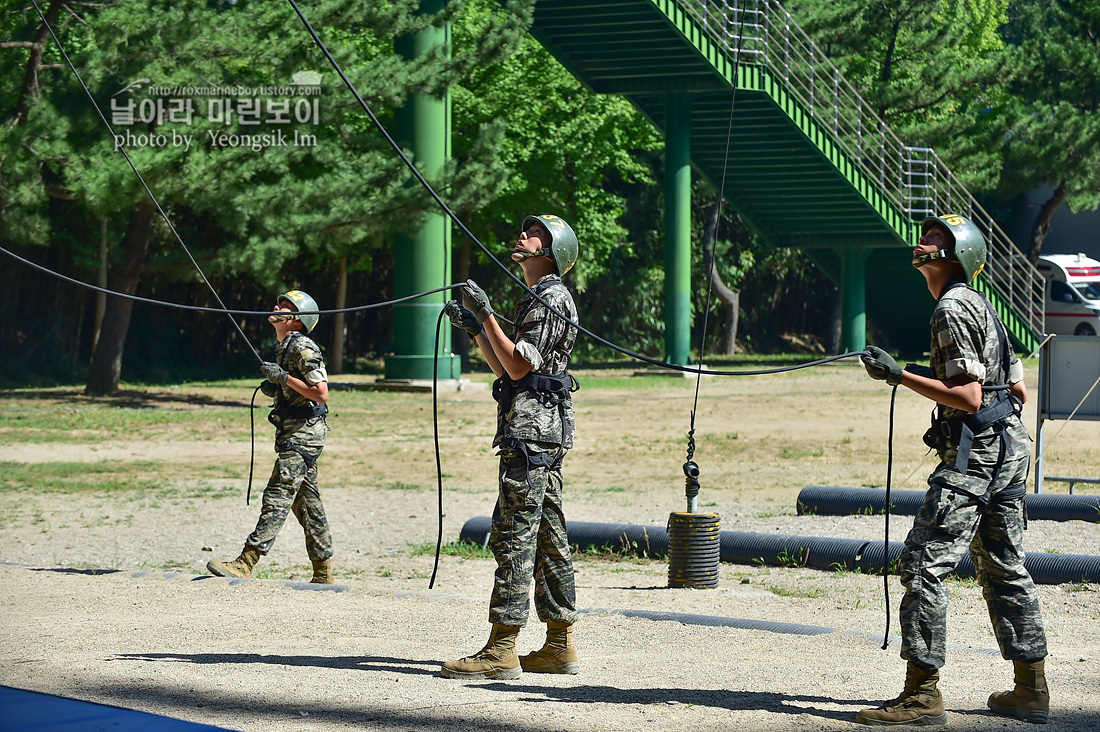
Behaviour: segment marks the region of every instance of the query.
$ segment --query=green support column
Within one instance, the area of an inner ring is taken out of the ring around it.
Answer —
[[[866,346],[866,294],[865,261],[869,251],[856,247],[846,247],[838,252],[842,262],[841,285],[842,311],[842,325],[841,339],[844,352],[862,351]]]
[[[691,97],[683,93],[669,93],[666,98],[665,121],[666,168],[664,185],[665,191],[665,279],[664,293],[665,307],[665,362],[684,366],[690,363],[691,223],[691,170],[690,165]]]
[[[433,354],[437,316],[446,297],[444,292],[394,306],[393,333],[393,354],[385,358],[384,373],[386,379],[432,379],[435,356],[439,358],[438,378],[452,379],[460,376],[460,358],[451,352],[451,327],[446,322],[441,330],[439,354]],[[450,282],[451,229],[446,214],[432,210],[415,236],[397,235],[394,242],[394,297],[400,297],[442,287]],[[426,179],[434,185],[450,154],[450,91],[441,96],[410,94],[404,106],[395,112],[395,127],[398,139],[412,151],[412,159]],[[418,58],[449,42],[449,26],[441,28],[429,28],[414,34],[398,38],[395,42],[396,51],[406,59]],[[421,14],[436,14],[445,7],[446,0],[422,0],[420,9]]]

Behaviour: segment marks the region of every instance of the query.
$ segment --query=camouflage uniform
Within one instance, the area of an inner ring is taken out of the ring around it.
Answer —
[[[1008,660],[1037,661],[1048,654],[1035,585],[1023,564],[1022,533],[1026,527],[1025,484],[1028,473],[1030,449],[1027,431],[1017,416],[1010,416],[1002,433],[990,428],[975,435],[965,475],[956,467],[957,441],[938,453],[941,462],[928,479],[929,488],[901,554],[901,580],[907,588],[901,604],[902,657],[932,670],[944,665],[948,594],[943,582],[970,548],[1002,656]],[[1004,373],[1001,342],[997,330],[1007,337],[977,291],[959,284],[943,291],[932,315],[931,367],[938,379],[947,380],[965,374],[987,385],[1019,382],[1023,377],[1022,363],[1013,355],[1009,374]],[[963,411],[942,407],[945,418],[961,417]],[[983,407],[992,402],[993,392],[983,392]]]
[[[529,590],[534,579],[535,608],[540,621],[575,622],[576,614],[574,574],[562,504],[563,482],[560,464],[574,439],[574,412],[570,399],[558,405],[546,405],[533,390],[517,389],[510,404],[498,403],[498,426],[493,445],[499,448],[499,494],[493,517],[490,542],[497,564],[489,613],[490,623],[515,626],[525,626],[529,613]],[[512,338],[518,353],[531,364],[533,373],[565,375],[577,332],[527,293],[517,304],[513,320],[517,326]],[[576,322],[576,309],[572,297],[557,274],[547,274],[536,284],[535,291],[557,310]]]
[[[255,529],[245,542],[264,555],[268,553],[289,512],[293,512],[304,529],[307,552],[312,561],[329,560],[333,554],[330,530],[318,490],[316,462],[324,447],[328,430],[324,415],[307,418],[280,414],[280,406],[294,408],[311,408],[314,403],[288,386],[282,386],[269,419],[276,427],[275,450],[278,455],[268,484],[264,491],[261,512]],[[328,380],[326,368],[319,348],[313,340],[301,332],[294,332],[276,346],[276,362],[290,374],[312,386]]]

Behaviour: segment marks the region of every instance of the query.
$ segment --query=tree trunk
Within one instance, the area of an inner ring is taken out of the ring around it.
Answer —
[[[106,290],[108,277],[108,254],[109,248],[107,234],[107,219],[103,218],[101,222],[101,236],[99,254],[99,260],[100,264],[97,281],[97,285]],[[93,359],[98,344],[106,309],[107,295],[102,292],[96,292],[93,338],[92,343],[92,355]]]
[[[343,374],[344,349],[346,340],[346,313],[335,313],[334,318],[334,330],[332,354],[329,360],[331,374]],[[336,297],[336,303],[334,309],[343,309],[346,305],[347,283],[347,258],[345,254],[339,261],[338,287]]]
[[[38,78],[45,46],[50,37],[48,28],[46,24],[40,24],[36,31],[24,81],[16,106],[15,125],[20,125],[25,122],[29,111],[31,100],[38,91]],[[55,0],[44,13],[49,26],[54,26],[63,3]]]
[[[1032,228],[1028,258],[1032,265],[1036,264],[1041,255],[1043,244],[1051,229],[1051,221],[1054,214],[1064,201],[1067,195],[1064,181],[1061,181],[1051,196],[1041,207]]]
[[[133,300],[112,296],[108,297],[98,345],[91,361],[85,394],[96,396],[112,394],[118,390],[121,374],[121,366],[133,305]],[[111,273],[109,290],[129,295],[135,294],[146,265],[151,236],[152,222],[157,209],[152,204],[143,202],[136,205],[131,214],[121,245],[122,251],[128,253],[128,261],[115,273]]]
[[[739,322],[739,302],[740,290],[727,288],[712,262],[713,243],[717,234],[718,218],[720,214],[720,203],[716,201],[708,218],[704,229],[702,245],[704,254],[704,266],[709,274],[711,287],[721,302],[727,306],[728,316],[721,344],[722,354],[729,355],[736,353],[736,341]]]

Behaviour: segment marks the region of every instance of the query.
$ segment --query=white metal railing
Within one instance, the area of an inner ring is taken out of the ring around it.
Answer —
[[[687,12],[724,48],[731,59],[740,55],[740,62],[765,66],[786,83],[787,89],[809,114],[882,190],[889,200],[916,222],[930,215],[952,212],[968,216],[985,233],[990,248],[985,279],[1035,334],[1044,332],[1044,280],[1037,270],[931,149],[907,146],[882,122],[879,111],[868,105],[781,4],[772,0],[678,0]]]

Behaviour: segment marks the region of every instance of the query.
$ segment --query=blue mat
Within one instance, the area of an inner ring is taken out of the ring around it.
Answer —
[[[123,708],[77,700],[4,686],[0,686],[0,731],[39,732],[86,732],[90,730],[109,730],[113,732],[225,732],[224,728],[189,722]]]

